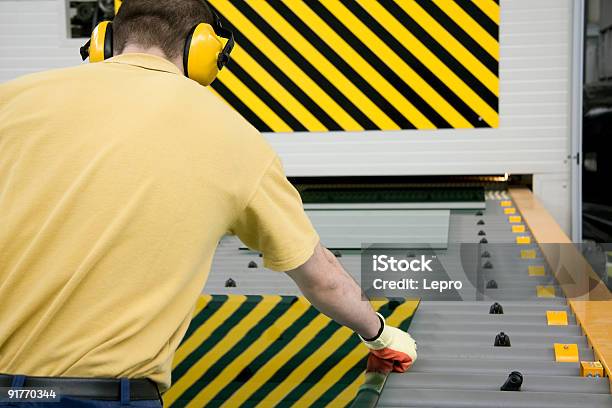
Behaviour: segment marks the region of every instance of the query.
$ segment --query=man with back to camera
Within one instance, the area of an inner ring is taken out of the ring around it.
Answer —
[[[160,407],[160,396],[170,385],[171,361],[188,325],[198,297],[206,281],[217,242],[229,230],[251,248],[263,253],[264,267],[288,273],[315,308],[359,334],[370,351],[369,369],[405,371],[416,358],[416,346],[408,334],[387,325],[362,298],[361,289],[320,241],[302,207],[300,197],[284,175],[278,156],[253,127],[202,85],[212,80],[196,63],[205,59],[192,41],[213,41],[222,55],[227,54],[214,33],[222,30],[204,0],[125,0],[113,23],[109,57],[103,62],[29,75],[0,86],[0,387],[32,387],[60,389],[63,403],[93,406],[104,403]],[[221,56],[217,69],[226,61]]]

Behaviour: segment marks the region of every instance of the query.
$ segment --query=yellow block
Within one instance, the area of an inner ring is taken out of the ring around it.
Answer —
[[[504,214],[509,215],[514,214],[516,213],[516,209],[513,207],[506,207],[508,208],[504,208]]]
[[[120,5],[121,7],[122,0],[114,0],[115,11],[115,15],[119,9]]]
[[[564,326],[568,325],[568,319],[567,312],[565,311],[547,311],[546,314],[547,318],[547,322],[549,326]]]
[[[548,285],[537,285],[536,287],[537,297],[544,298],[554,298],[555,296],[555,290],[554,286]]]
[[[525,225],[512,225],[512,232],[515,233],[524,233],[525,231]]]
[[[521,250],[521,259],[535,259],[536,257],[536,251],[531,249],[529,250]]]
[[[607,264],[607,274],[609,278],[612,278],[612,264]]]
[[[604,375],[603,365],[598,361],[593,362],[587,361],[580,361],[580,375],[584,377],[603,377]]]
[[[544,266],[538,265],[531,265],[529,266],[528,267],[528,272],[529,276],[544,276],[545,274],[545,270]]]
[[[517,236],[516,239],[516,243],[520,245],[530,244],[531,242],[531,238],[528,236]]]
[[[509,223],[521,223],[522,221],[522,217],[519,215],[509,216],[508,219]]]
[[[512,204],[512,202],[508,200],[504,200],[506,201],[501,201],[500,204],[502,207],[510,207]]]
[[[577,344],[570,344],[554,343],[554,347],[555,355],[556,362],[579,362],[578,349]]]

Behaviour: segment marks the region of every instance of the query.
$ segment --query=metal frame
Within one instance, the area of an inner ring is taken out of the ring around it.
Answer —
[[[584,53],[584,30],[585,4],[584,0],[573,0],[572,39],[571,68],[572,72],[570,88],[572,93],[571,96],[570,118],[571,176],[571,237],[574,242],[582,242],[582,163],[583,159],[582,150],[582,124]]]

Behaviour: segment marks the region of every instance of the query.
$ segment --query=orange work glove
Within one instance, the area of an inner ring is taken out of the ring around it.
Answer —
[[[383,326],[378,338],[368,341],[360,337],[364,344],[370,349],[370,353],[367,364],[367,372],[371,372],[388,373],[392,371],[399,372],[404,372],[409,369],[417,358],[417,345],[413,338],[407,333],[397,328],[386,325],[384,317],[377,313]]]

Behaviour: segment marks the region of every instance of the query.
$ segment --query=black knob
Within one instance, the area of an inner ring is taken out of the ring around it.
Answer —
[[[490,261],[486,261],[483,266],[484,269],[493,269],[493,265]]]
[[[225,287],[236,287],[236,283],[232,278],[228,278],[225,283]]]
[[[491,256],[489,252],[488,251],[484,251],[481,255],[482,258],[490,258]]]
[[[256,262],[252,261],[250,261],[248,265],[248,268],[257,268],[258,266]]]
[[[512,371],[505,382],[500,388],[501,391],[520,391],[521,386],[523,382],[523,377],[521,373],[517,371]]]
[[[484,243],[482,244],[487,243],[488,243],[488,240],[486,238],[482,238],[480,241],[480,243]]]
[[[486,235],[485,231],[481,230],[478,232],[478,236],[484,236]]]
[[[498,287],[498,285],[496,281],[495,280],[491,280],[487,282],[486,287],[488,289],[497,289]]]
[[[498,333],[495,338],[494,345],[496,347],[511,347],[510,339],[508,335],[503,332]]]
[[[503,308],[502,305],[497,302],[496,302],[492,304],[489,311],[489,314],[504,314]]]
[[[477,225],[485,225],[485,221],[481,219],[477,222]]]

